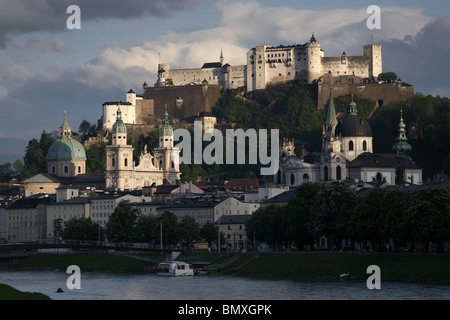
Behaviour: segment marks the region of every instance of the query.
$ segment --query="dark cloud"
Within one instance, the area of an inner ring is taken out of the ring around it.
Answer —
[[[191,10],[196,4],[196,0],[134,0],[130,1],[116,0],[60,0],[56,1],[50,0],[24,0],[18,1],[0,0],[0,48],[4,48],[6,39],[8,35],[12,35],[37,31],[61,31],[65,29],[67,20],[70,15],[66,13],[67,7],[71,5],[79,5],[81,13],[81,19],[86,21],[112,18],[119,19],[125,19],[138,18],[143,16],[170,17],[174,12]]]

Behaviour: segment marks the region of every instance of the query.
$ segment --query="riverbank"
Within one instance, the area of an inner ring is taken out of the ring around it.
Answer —
[[[411,282],[450,285],[450,254],[371,254],[341,253],[298,253],[294,254],[264,253],[257,255],[247,255],[241,257],[225,268],[220,272],[232,274],[259,276],[271,276],[286,277],[340,279],[340,274],[349,274],[345,277],[352,279],[366,279],[372,274],[367,272],[367,268],[372,265],[376,265],[380,268],[382,281],[390,281]]]
[[[0,283],[0,300],[51,300],[49,297],[41,293],[33,292],[26,292],[20,291],[8,285]]]
[[[265,253],[237,255],[233,253],[226,253],[219,255],[215,252],[185,252],[178,258],[181,260],[210,262],[211,271],[227,274],[254,276],[339,279],[341,274],[348,274],[347,278],[356,279],[366,279],[371,275],[367,273],[367,266],[376,265],[381,269],[381,280],[392,281],[445,284],[450,286],[450,254],[421,254],[417,253],[391,254],[326,253]],[[16,270],[66,270],[69,265],[78,265],[82,271],[125,272],[149,272],[154,268],[158,260],[164,260],[164,255],[155,254],[146,260],[141,255],[134,257],[100,253],[81,252],[70,254],[60,254],[40,253],[12,264],[9,268]]]

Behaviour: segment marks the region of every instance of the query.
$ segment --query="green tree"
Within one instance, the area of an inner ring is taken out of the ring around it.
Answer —
[[[214,223],[207,221],[201,228],[200,230],[200,234],[201,238],[205,240],[211,248],[212,243],[215,242],[217,243],[218,231]]]
[[[106,167],[106,142],[100,142],[90,146],[90,147],[85,150],[87,159],[86,162],[86,172],[91,173],[100,173],[105,171]]]
[[[380,73],[378,76],[378,80],[389,82],[392,82],[398,79],[398,77],[396,73],[394,72],[383,72],[385,73]]]
[[[91,218],[86,218],[83,217],[79,218],[71,218],[65,225],[61,235],[63,239],[72,240],[82,240],[99,241],[99,232],[100,234],[100,240],[104,240],[104,230],[97,223],[92,221]]]
[[[143,242],[147,242],[149,243],[153,241],[158,235],[159,234],[155,234],[155,219],[153,216],[147,215],[139,215],[134,229],[133,232],[133,239],[136,241]]]
[[[125,241],[129,241],[133,240],[136,223],[140,214],[140,210],[131,206],[128,200],[121,200],[109,218],[108,222],[105,228],[106,235],[109,241],[116,241],[121,242]]]
[[[178,227],[179,239],[183,241],[188,246],[194,241],[195,241],[200,239],[200,229],[199,225],[195,220],[193,217],[187,216],[183,216],[183,217],[180,222]]]
[[[87,136],[91,131],[91,124],[86,120],[82,120],[82,121],[79,126],[78,131],[80,135],[82,135]]]
[[[437,244],[440,251],[442,250],[444,241],[450,240],[450,192],[443,188],[431,187],[420,190],[411,197],[407,210],[406,219],[410,237],[410,241],[414,244],[415,241],[421,241],[424,245],[426,251],[428,251],[429,246],[432,242]]]
[[[162,226],[162,239],[164,245],[172,245],[176,243],[176,242],[180,240],[178,230],[179,232],[179,224],[176,215],[173,213],[168,211],[164,211],[161,215],[157,216],[155,220],[154,230],[154,234],[159,236],[157,238],[157,243],[160,243],[161,234],[160,231]]]

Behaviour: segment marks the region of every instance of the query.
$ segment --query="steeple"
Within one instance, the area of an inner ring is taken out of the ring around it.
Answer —
[[[164,118],[162,122],[162,125],[159,131],[159,136],[172,136],[173,134],[173,129],[170,124],[169,117],[169,115],[167,111],[167,105],[165,105],[165,109]]]
[[[224,59],[222,50],[221,48],[220,59],[220,63],[222,67],[224,63]]]
[[[72,138],[72,133],[71,128],[67,121],[66,116],[66,111],[64,111],[64,120],[61,126],[60,125],[60,130],[59,134],[61,139],[68,139]]]
[[[127,129],[125,124],[122,119],[122,112],[120,108],[120,102],[119,100],[119,105],[117,111],[116,121],[113,126],[112,129],[112,134],[119,133],[127,133]]]
[[[406,136],[406,128],[405,130],[406,125],[404,124],[402,114],[402,110],[400,110],[400,122],[398,126],[399,128],[398,132],[399,132],[398,136],[397,136],[395,144],[392,146],[392,150],[401,155],[406,155],[410,152],[412,148],[410,144],[409,145],[408,140]]]
[[[349,114],[352,115],[357,115],[357,106],[355,102],[353,100],[353,94],[351,95],[352,99],[352,100],[349,105]]]
[[[325,127],[326,131],[333,134],[334,135],[336,127],[338,123],[335,110],[334,101],[332,95],[332,87],[330,90],[330,95],[328,103],[327,111],[327,115],[325,123]]]

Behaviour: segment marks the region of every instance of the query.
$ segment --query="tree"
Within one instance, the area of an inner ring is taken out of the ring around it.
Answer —
[[[188,247],[192,242],[200,239],[200,228],[198,224],[193,217],[187,216],[183,216],[179,224],[178,230],[179,234],[179,239],[185,242]]]
[[[82,120],[78,129],[79,134],[82,135],[86,136],[87,135],[91,132],[91,124],[86,120]]]
[[[201,238],[208,242],[208,244],[211,248],[212,243],[215,242],[217,243],[218,232],[217,229],[213,223],[209,221],[208,221],[201,227],[200,232],[200,234]]]
[[[162,225],[162,236],[164,245],[168,245],[175,244],[179,239],[179,224],[176,215],[173,213],[168,211],[164,211],[160,216],[156,217],[154,227],[154,235],[158,234],[157,240],[160,244],[160,229]]]
[[[133,238],[135,241],[144,242],[150,242],[154,240],[157,236],[159,234],[155,234],[155,219],[153,216],[147,215],[139,215],[135,227],[133,231]]]
[[[410,236],[410,240],[414,243],[414,241],[421,241],[424,245],[426,252],[431,242],[436,243],[440,252],[443,247],[443,242],[450,239],[450,192],[443,188],[431,187],[420,190],[411,197],[409,204],[407,208],[406,221]]]
[[[99,241],[99,231],[100,233],[100,240],[104,240],[104,233],[103,229],[97,223],[92,221],[91,218],[86,218],[83,217],[79,218],[71,218],[65,225],[61,235],[63,239],[74,240],[84,240]]]
[[[378,76],[378,80],[389,82],[392,82],[398,79],[398,77],[396,73],[394,72],[387,72],[383,73],[380,73]]]
[[[136,223],[140,214],[140,210],[131,206],[128,200],[121,200],[110,217],[105,230],[107,237],[110,241],[119,241],[117,242],[129,241],[133,239],[135,228]]]
[[[106,168],[106,142],[101,142],[92,145],[86,149],[86,172],[91,173],[98,172],[104,172]]]

